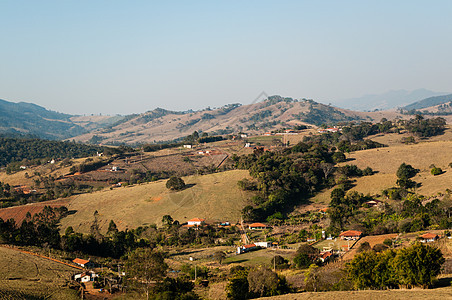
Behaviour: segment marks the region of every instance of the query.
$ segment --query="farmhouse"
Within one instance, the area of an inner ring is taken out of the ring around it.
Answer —
[[[198,218],[194,218],[187,221],[188,224],[186,225],[191,226],[201,226],[205,224],[205,219]]]
[[[86,268],[90,268],[94,267],[94,263],[93,263],[89,260],[79,259],[81,258],[77,258],[72,261],[72,262],[82,267]]]
[[[422,235],[419,238],[421,242],[426,243],[433,242],[440,238],[439,237],[439,236],[435,234],[431,233],[426,233]]]
[[[249,229],[252,230],[262,230],[267,228],[267,226],[265,224],[261,223],[253,223],[249,225]]]
[[[258,248],[255,244],[247,244],[249,245],[245,245],[243,246],[237,247],[237,254],[240,254],[245,253],[250,251],[255,250]]]
[[[319,256],[320,261],[325,262],[331,259],[333,255],[333,252],[331,251],[325,251],[320,253],[320,258]]]
[[[358,231],[350,230],[348,231],[343,232],[338,236],[343,240],[357,240],[361,237],[362,233],[363,232]]]
[[[99,275],[93,272],[89,271],[74,275],[74,280],[77,281],[84,283],[85,282],[94,281],[94,278],[99,277]]]

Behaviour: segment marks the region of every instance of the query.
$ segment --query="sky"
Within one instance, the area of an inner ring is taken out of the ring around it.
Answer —
[[[450,91],[452,63],[452,1],[384,1],[262,1],[163,1],[67,0],[41,1],[0,0],[0,99],[16,102],[32,102],[52,110],[73,114],[120,114],[141,113],[159,107],[174,110],[201,109],[207,107],[218,107],[231,103],[249,104],[262,92],[296,98],[307,98],[326,103],[341,99],[401,89],[410,90],[424,88],[436,91]]]

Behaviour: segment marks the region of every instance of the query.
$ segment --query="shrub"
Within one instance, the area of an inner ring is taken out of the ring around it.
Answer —
[[[431,170],[431,174],[435,176],[438,175],[442,174],[443,172],[441,168],[437,167],[433,167]]]
[[[182,179],[182,178],[175,176],[171,176],[173,177],[170,177],[166,184],[166,187],[171,190],[182,190],[184,187],[185,189],[185,183]]]

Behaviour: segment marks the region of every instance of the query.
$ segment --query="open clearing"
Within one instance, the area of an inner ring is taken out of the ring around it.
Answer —
[[[71,275],[80,270],[42,258],[27,254],[11,249],[0,247],[0,267],[2,271],[0,275],[0,299],[31,299],[35,297],[38,299],[79,299],[75,291],[62,286],[70,279]]]
[[[166,180],[132,186],[124,187],[75,196],[68,198],[68,210],[75,212],[62,220],[62,231],[69,226],[80,232],[88,232],[94,218],[94,212],[97,211],[99,224],[103,230],[106,230],[110,220],[114,220],[120,230],[127,228],[135,228],[139,226],[153,224],[160,224],[163,215],[169,214],[175,219],[183,223],[194,217],[204,218],[208,221],[227,221],[234,223],[240,220],[240,211],[248,201],[250,194],[239,189],[237,185],[237,181],[249,176],[247,171],[235,170],[199,176],[189,176],[183,178],[188,187],[180,192],[171,191],[166,188]]]

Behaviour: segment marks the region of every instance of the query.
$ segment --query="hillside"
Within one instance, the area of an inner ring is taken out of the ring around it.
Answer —
[[[200,176],[194,176],[184,177],[184,181],[189,187],[176,193],[166,188],[166,180],[150,183],[79,195],[68,198],[68,210],[76,212],[64,218],[61,222],[63,231],[66,227],[71,226],[77,231],[88,232],[94,219],[93,214],[97,210],[99,214],[98,218],[101,228],[105,231],[111,219],[115,221],[119,229],[132,228],[153,223],[161,225],[162,216],[168,214],[182,223],[194,217],[204,218],[210,221],[225,221],[236,222],[240,220],[240,211],[247,202],[249,195],[238,188],[237,181],[249,176],[247,171],[237,170]]]
[[[446,103],[452,101],[452,94],[447,94],[449,95],[446,95],[431,97],[421,100],[406,106],[402,107],[403,110],[407,110],[408,111],[413,110],[417,110],[431,107]]]
[[[230,134],[239,132],[260,133],[280,128],[303,124],[310,125],[333,124],[355,120],[370,120],[371,118],[364,115],[318,103],[311,100],[295,100],[291,98],[285,98],[278,96],[271,96],[267,100],[257,103],[248,105],[232,104],[215,109],[207,109],[200,111],[173,112],[159,108],[139,115],[131,115],[108,127],[73,138],[77,141],[110,144],[121,142],[132,144],[137,143],[167,141],[184,137],[195,131],[213,134]]]
[[[333,100],[331,101],[333,104],[343,108],[361,111],[387,110],[392,109],[412,103],[430,97],[441,95],[443,95],[443,93],[434,92],[426,89],[418,89],[413,91],[399,90],[395,90],[380,94],[376,94],[366,95],[359,97],[347,99]]]
[[[4,247],[0,247],[0,266],[2,270],[0,277],[0,299],[7,299],[79,299],[75,290],[71,290],[64,286],[69,280],[71,275],[79,270],[44,258],[35,256]]]
[[[0,134],[6,134],[10,136],[27,135],[35,136],[41,138],[54,140],[57,139],[64,139],[83,134],[92,130],[98,129],[112,124],[122,119],[122,116],[77,116],[51,111],[45,108],[35,104],[22,102],[16,103],[0,99]]]
[[[450,154],[452,151],[452,136],[450,128],[441,140],[433,139],[429,141],[411,145],[405,145],[400,142],[402,136],[397,137],[393,135],[388,135],[372,139],[390,145],[386,148],[364,150],[351,153],[347,156],[350,161],[341,164],[354,164],[361,168],[370,167],[378,173],[371,176],[366,176],[357,178],[352,189],[365,194],[380,194],[384,189],[396,186],[397,179],[396,174],[398,167],[404,162],[411,165],[415,168],[420,169],[420,172],[412,179],[422,185],[416,189],[417,193],[427,196],[433,196],[439,193],[443,193],[449,188],[452,181],[452,169],[448,166],[452,161]],[[323,192],[317,195],[313,198],[313,202],[327,204],[330,200],[330,194],[332,189]],[[436,176],[430,174],[430,167],[432,164],[443,169],[446,173]]]
[[[23,103],[25,102],[15,103],[6,101],[0,99],[0,133],[7,133],[12,135],[23,134],[29,134],[48,139],[61,139],[82,134],[86,132],[84,128],[71,122],[71,115],[50,111],[40,106],[30,103]]]

